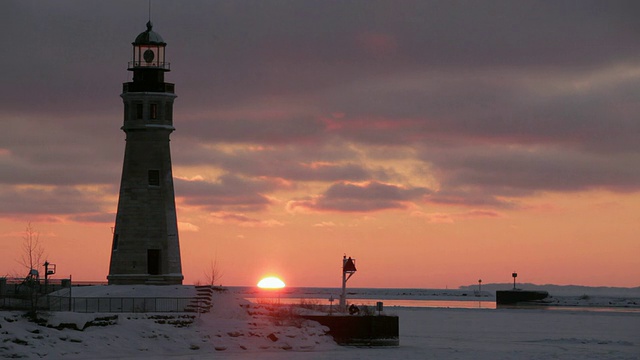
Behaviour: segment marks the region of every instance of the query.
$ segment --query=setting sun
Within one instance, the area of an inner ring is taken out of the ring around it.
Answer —
[[[260,288],[269,289],[276,289],[283,288],[285,287],[285,283],[280,279],[276,277],[266,277],[264,278],[258,282],[257,286]]]

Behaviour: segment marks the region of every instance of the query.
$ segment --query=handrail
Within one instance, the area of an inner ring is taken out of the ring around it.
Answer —
[[[148,65],[150,64],[144,61],[132,61],[128,62],[128,69],[142,68],[159,69],[170,71],[170,63],[168,62],[152,62],[153,65]]]

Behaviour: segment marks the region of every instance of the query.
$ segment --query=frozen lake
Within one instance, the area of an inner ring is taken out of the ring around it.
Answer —
[[[496,309],[495,292],[491,291],[486,291],[451,289],[380,289],[357,288],[348,290],[347,302],[358,305],[375,306],[378,301],[383,302],[385,309],[400,307],[421,308],[489,309]],[[515,309],[523,308],[556,311],[566,310],[571,311],[606,312],[640,312],[640,290],[632,289],[623,294],[616,294],[610,295],[605,292],[595,290],[592,295],[583,294],[576,290],[572,291],[564,289],[555,291],[560,295],[551,294],[547,305],[540,306],[536,305],[519,306]],[[233,287],[229,290],[255,303],[305,304],[312,304],[328,306],[332,303],[334,307],[338,304],[338,300],[341,289],[335,288],[289,288],[278,290],[264,290],[252,287]],[[328,301],[332,298],[333,302]]]
[[[470,301],[448,300],[405,300],[387,299],[382,301],[385,308],[406,307],[416,307],[421,308],[425,307],[438,308],[466,308],[489,309],[496,309],[495,301]],[[270,302],[295,305],[303,303],[322,304],[328,306],[329,304],[328,300],[323,298],[245,298],[253,303]],[[348,300],[351,304],[371,306],[375,307],[378,301],[370,299],[350,298]],[[337,301],[333,301],[333,307],[337,306]]]

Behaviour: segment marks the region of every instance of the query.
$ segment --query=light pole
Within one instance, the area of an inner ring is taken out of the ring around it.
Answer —
[[[329,300],[330,304],[329,311],[329,315],[332,315],[333,303],[334,299],[333,295],[330,295]]]
[[[48,284],[48,279],[49,275],[51,275],[55,274],[56,266],[55,264],[51,264],[46,260],[44,264],[43,264],[45,268],[45,281],[44,292],[47,296],[47,304],[49,305]]]
[[[56,268],[55,264],[51,264],[47,261],[44,261],[46,262],[42,265],[45,267],[45,293],[49,292],[48,291],[48,279],[49,275],[51,275],[55,274],[55,268]],[[51,269],[49,268],[51,265]]]
[[[346,283],[350,278],[356,271],[355,260],[350,257],[347,259],[346,255],[343,256],[342,279],[342,292],[339,301],[340,311],[346,311]]]

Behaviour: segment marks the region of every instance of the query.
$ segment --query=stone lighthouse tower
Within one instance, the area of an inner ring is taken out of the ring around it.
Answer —
[[[181,284],[183,279],[179,243],[170,151],[170,134],[174,131],[173,120],[174,84],[165,82],[164,76],[170,69],[169,63],[165,61],[165,43],[160,35],[152,30],[152,24],[148,21],[147,30],[138,35],[133,43],[133,61],[129,63],[128,70],[133,72],[133,81],[124,83],[121,96],[124,103],[124,124],[121,129],[126,133],[126,144],[112,248],[108,284]]]

